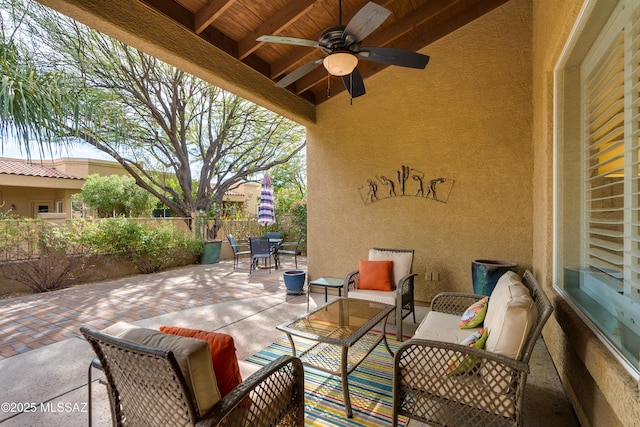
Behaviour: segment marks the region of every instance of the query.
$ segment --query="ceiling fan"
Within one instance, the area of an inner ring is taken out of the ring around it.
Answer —
[[[359,58],[380,63],[419,69],[424,69],[429,61],[430,57],[419,53],[394,48],[374,47],[361,47],[360,42],[378,28],[387,18],[392,13],[380,5],[370,2],[361,8],[346,26],[342,26],[342,0],[339,0],[339,25],[325,29],[321,34],[318,41],[289,37],[265,35],[257,38],[257,41],[303,46],[308,47],[319,48],[328,56],[316,59],[298,68],[277,82],[275,86],[286,87],[303,77],[323,63],[329,74],[342,77],[343,83],[353,99],[366,93],[362,76],[357,67]]]

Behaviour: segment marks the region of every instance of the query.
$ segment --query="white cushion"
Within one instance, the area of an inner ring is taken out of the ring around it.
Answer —
[[[536,320],[537,314],[537,309],[527,287],[522,284],[519,277],[516,273],[509,271],[500,277],[490,297],[484,324],[489,330],[489,336],[486,343],[485,349],[492,352],[513,358],[519,359],[529,333]]]
[[[358,289],[348,290],[348,298],[351,298],[376,302],[396,306],[396,291],[382,291],[374,290]]]
[[[413,336],[415,338],[425,339],[451,343],[458,343],[473,333],[483,328],[479,327],[477,328],[459,329],[460,316],[440,312],[430,311],[420,324]]]
[[[393,261],[392,281],[396,287],[398,283],[402,278],[411,273],[411,268],[413,256],[413,252],[402,252],[386,251],[374,249],[370,249],[368,261],[380,261],[389,260]]]
[[[214,373],[209,346],[207,342],[203,340],[166,334],[156,330],[143,328],[124,322],[119,322],[101,331],[106,334],[121,339],[150,347],[172,351],[180,367],[188,386],[192,391],[197,404],[200,416],[204,416],[221,398]]]
[[[262,366],[249,362],[243,360],[239,360],[238,363],[242,379],[245,380],[250,376],[259,370]]]

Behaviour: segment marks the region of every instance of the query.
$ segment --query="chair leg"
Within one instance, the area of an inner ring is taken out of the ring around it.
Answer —
[[[93,363],[90,363],[88,367],[88,378],[87,382],[88,398],[87,403],[88,423],[88,427],[92,427],[92,367]]]
[[[88,427],[92,427],[92,368],[99,369],[97,370],[102,370],[102,367],[98,358],[94,357],[88,366],[87,387],[88,396],[87,403],[88,423]]]
[[[402,314],[402,307],[396,307],[396,311],[395,309],[396,315],[396,337],[399,342],[403,342],[403,330],[402,325],[403,321]]]

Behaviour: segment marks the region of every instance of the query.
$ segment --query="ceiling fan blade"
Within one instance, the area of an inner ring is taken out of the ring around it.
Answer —
[[[280,87],[286,87],[304,76],[312,71],[319,66],[323,62],[323,58],[318,58],[306,64],[301,66],[277,82],[275,86]]]
[[[319,43],[316,41],[292,37],[274,36],[268,35],[264,35],[257,38],[256,41],[274,43],[303,46],[316,48],[319,47]]]
[[[347,90],[350,94],[352,99],[364,95],[366,92],[364,84],[363,79],[357,68],[356,67],[350,75],[342,76],[343,82]]]
[[[419,69],[424,69],[428,63],[430,58],[429,56],[414,52],[395,48],[373,47],[363,47],[357,54],[358,57],[368,60],[381,63]]]
[[[381,25],[391,13],[390,11],[379,5],[372,2],[369,2],[359,10],[347,25],[343,33],[343,38],[347,43],[349,45],[355,42],[357,43],[366,37]]]

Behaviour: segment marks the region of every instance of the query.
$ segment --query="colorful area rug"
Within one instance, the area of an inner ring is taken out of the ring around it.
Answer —
[[[305,365],[305,425],[312,426],[366,426],[370,427],[387,426],[392,425],[392,366],[393,360],[382,341],[349,376],[349,388],[353,414],[353,418],[349,419],[345,414],[342,386],[340,376],[333,376]],[[283,338],[245,360],[263,366],[283,355],[291,355],[289,339]],[[299,338],[295,338],[297,354],[309,348],[312,342]],[[399,343],[391,339],[387,339],[391,350],[395,351]],[[407,426],[407,420],[403,416],[399,421],[398,426]]]

